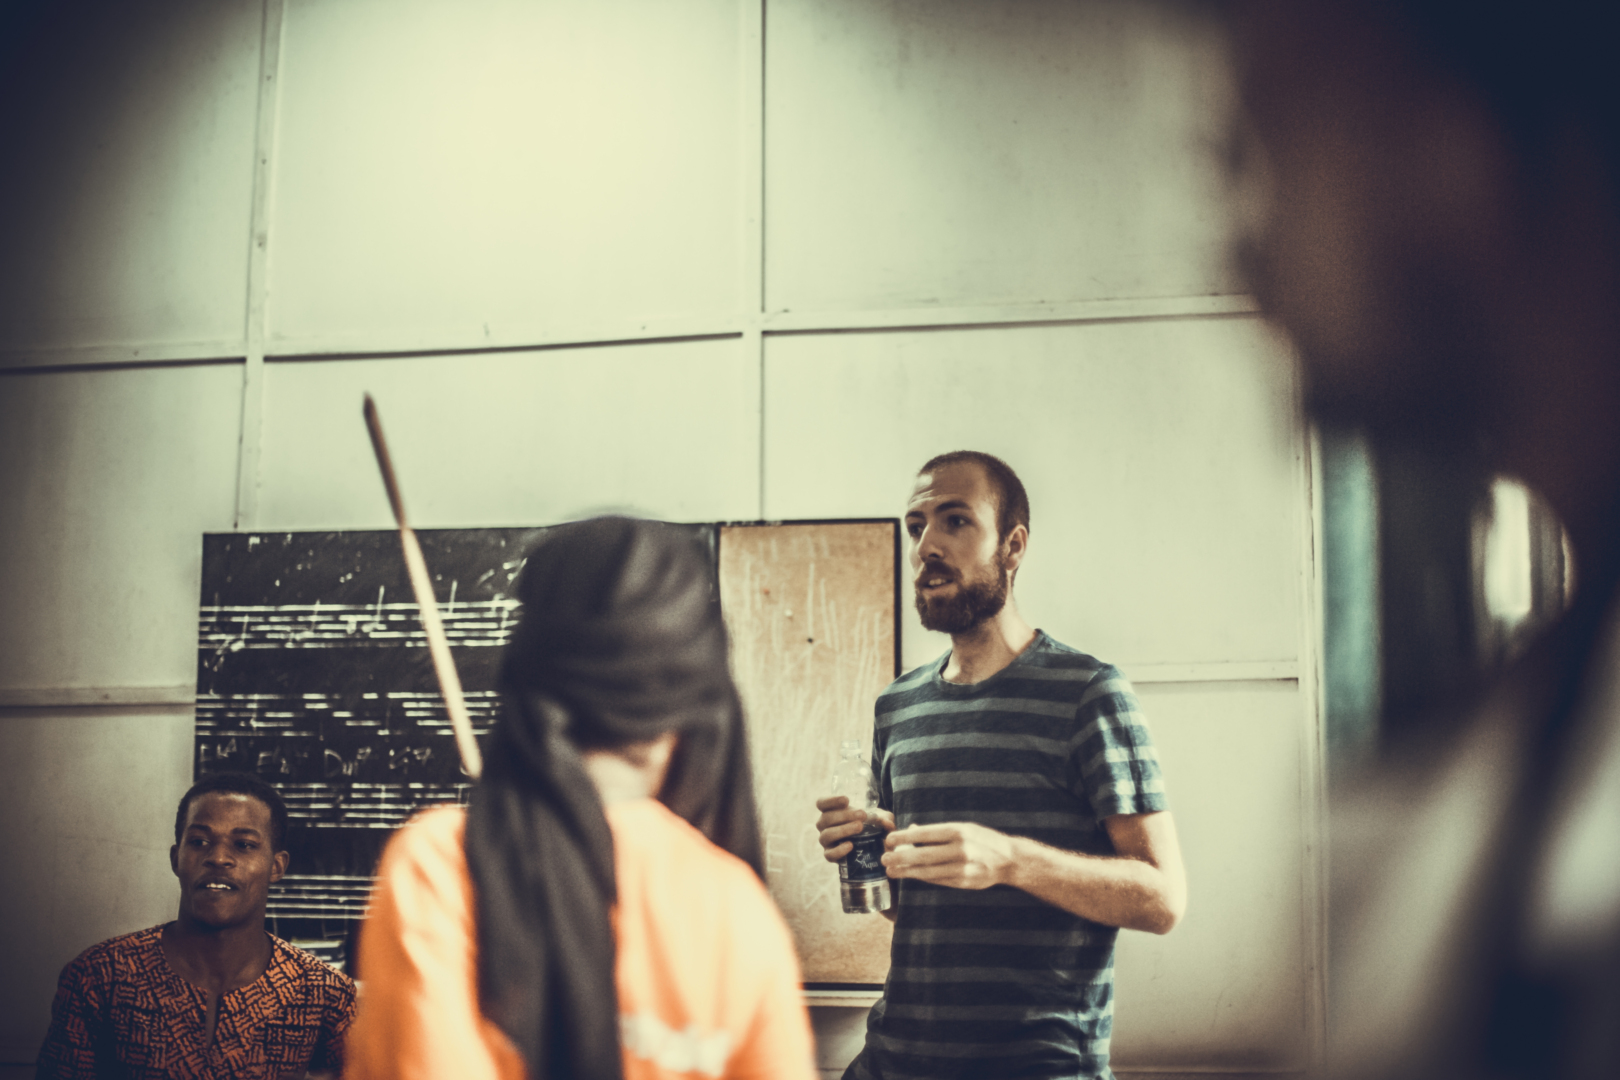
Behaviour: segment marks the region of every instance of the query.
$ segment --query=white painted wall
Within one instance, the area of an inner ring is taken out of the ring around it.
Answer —
[[[942,449],[982,448],[1015,464],[1032,502],[1030,554],[1019,574],[1018,599],[1029,619],[1117,663],[1180,663],[1297,660],[1301,635],[1298,581],[1301,519],[1296,434],[1289,421],[1290,375],[1256,321],[1247,318],[933,329],[866,335],[796,335],[769,339],[765,359],[765,517],[778,518],[900,514],[916,467]],[[913,667],[949,647],[945,635],[926,635],[911,611],[904,660]]]
[[[773,309],[898,307],[1195,295],[1235,291],[1224,265],[1225,218],[1207,156],[1221,135],[1219,111],[1228,92],[1217,41],[1184,16],[1151,4],[1025,0],[1015,3],[839,0],[772,2],[767,34],[767,296]]]
[[[1188,919],[1167,939],[1122,936],[1115,1047],[1121,1068],[1301,1069],[1318,1033],[1317,763],[1306,469],[1288,367],[1225,269],[1216,146],[1227,97],[1218,40],[1178,7],[1133,3],[838,0],[405,3],[377,0],[110,4],[90,26],[37,30],[29,94],[0,96],[0,137],[11,161],[0,188],[0,597],[0,858],[25,880],[0,893],[0,1062],[32,1059],[58,967],[94,940],[169,918],[174,898],[163,857],[174,802],[186,784],[201,532],[382,527],[390,520],[358,415],[363,390],[380,402],[414,520],[423,527],[545,523],[614,508],[687,521],[895,515],[922,459],[963,446],[1001,453],[1021,471],[1033,497],[1033,537],[1018,599],[1035,623],[1136,675],[1160,744],[1193,882]],[[824,1066],[835,1069],[860,1041],[854,1011],[819,1014]],[[902,652],[909,666],[944,647],[908,616]]]
[[[266,367],[258,523],[268,529],[386,528],[394,524],[359,409],[365,391],[378,401],[413,522],[423,527],[481,526],[561,521],[612,509],[683,521],[751,519],[757,508],[758,370],[735,338],[427,357],[291,362]]]
[[[740,306],[740,21],[735,0],[684,0],[680,3],[488,0],[473,6],[422,0],[356,0],[340,3],[287,5],[276,155],[269,333],[275,341],[366,346],[412,336],[463,343],[556,327],[650,318],[730,315]]]
[[[16,47],[18,59],[3,72],[8,92],[0,112],[0,144],[5,147],[4,205],[0,205],[0,329],[5,347],[241,341],[245,297],[244,282],[261,14],[256,3],[203,0],[137,0],[86,13],[82,3],[48,16]]]

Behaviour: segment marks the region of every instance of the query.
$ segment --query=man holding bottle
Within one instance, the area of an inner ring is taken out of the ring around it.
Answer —
[[[1153,747],[1132,689],[1118,670],[1052,639],[1023,621],[1011,599],[1012,582],[1028,547],[1030,509],[1022,484],[1007,464],[988,454],[961,450],[929,460],[918,475],[905,517],[917,608],[925,627],[951,634],[951,651],[894,681],[877,699],[872,762],[879,806],[853,810],[846,795],[818,800],[820,841],[829,862],[848,856],[870,817],[887,833],[882,861],[896,893],[885,915],[896,923],[885,996],[870,1013],[866,1047],[845,1072],[846,1080],[894,1080],[901,1077],[1109,1078],[1113,944],[1119,927],[1167,933],[1185,910],[1186,878]]]

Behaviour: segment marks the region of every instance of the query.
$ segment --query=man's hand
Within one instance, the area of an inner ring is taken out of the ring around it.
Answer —
[[[1179,922],[1186,905],[1186,879],[1173,822],[1167,811],[1114,816],[1103,819],[1116,855],[1089,855],[1055,848],[1026,837],[1012,836],[978,824],[962,822],[912,826],[888,833],[883,859],[889,878],[918,880],[952,888],[983,889],[999,883],[1022,890],[1057,907],[1110,926],[1165,934]]]
[[[816,800],[816,807],[821,813],[816,824],[825,859],[830,862],[836,862],[849,854],[854,846],[848,841],[862,831],[869,816],[890,833],[897,827],[893,815],[887,811],[875,808],[869,812],[849,809],[849,799],[844,796],[832,796]]]
[[[1013,837],[981,825],[963,822],[913,826],[890,833],[886,840],[887,853],[882,857],[889,877],[897,879],[907,878],[959,889],[983,889],[998,884],[1008,883],[1014,860]]]

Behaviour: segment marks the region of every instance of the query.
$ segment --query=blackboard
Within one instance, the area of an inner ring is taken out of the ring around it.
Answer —
[[[355,924],[363,913],[374,867],[391,830],[422,805],[465,801],[468,791],[410,590],[397,532],[381,531],[204,534],[199,622],[194,774],[242,769],[275,784],[289,806],[290,872],[272,889],[268,911],[272,931],[342,964]],[[486,733],[496,716],[498,662],[520,607],[511,595],[517,575],[543,528],[421,530],[418,534],[476,732]],[[714,552],[714,527],[691,526]]]

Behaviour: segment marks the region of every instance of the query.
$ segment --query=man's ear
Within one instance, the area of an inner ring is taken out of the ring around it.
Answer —
[[[279,881],[286,873],[290,860],[290,852],[283,850],[275,853],[272,862],[270,877],[272,883]]]
[[[1028,530],[1026,526],[1018,523],[1008,534],[1003,543],[1005,561],[1010,571],[1016,571],[1027,550],[1028,536]]]
[[[179,878],[178,859],[178,854],[179,844],[172,844],[169,852],[171,868],[172,873]]]

